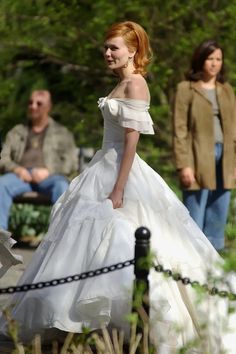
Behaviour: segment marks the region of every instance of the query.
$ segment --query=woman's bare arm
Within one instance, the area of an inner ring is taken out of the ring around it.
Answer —
[[[136,131],[132,129],[126,128],[125,133],[125,145],[122,158],[118,175],[115,185],[112,192],[109,196],[110,197],[108,198],[112,200],[113,206],[114,208],[118,208],[122,207],[124,190],[129,174],[135,156],[137,144],[139,139],[139,132]]]
[[[122,207],[124,190],[133,162],[135,156],[137,144],[139,139],[140,133],[136,130],[129,128],[125,128],[125,134],[124,149],[122,157],[119,171],[117,179],[114,188],[109,197],[112,201],[114,208],[118,208]],[[127,84],[125,90],[125,97],[135,99],[149,101],[149,93],[147,85],[145,80],[142,76],[133,75],[131,79],[127,81]]]

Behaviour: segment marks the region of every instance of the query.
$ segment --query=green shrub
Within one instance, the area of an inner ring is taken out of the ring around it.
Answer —
[[[51,209],[49,206],[42,206],[44,205],[37,206],[30,204],[13,204],[11,211],[9,222],[9,229],[16,238],[20,238],[23,236],[40,236],[44,234],[47,230],[48,226],[50,213]]]

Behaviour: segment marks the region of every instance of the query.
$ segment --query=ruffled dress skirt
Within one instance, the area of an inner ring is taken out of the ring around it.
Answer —
[[[184,276],[205,283],[209,272],[217,274],[216,265],[220,260],[217,253],[190,217],[186,209],[157,173],[155,173],[137,154],[125,190],[123,208],[113,210],[112,203],[107,197],[112,189],[117,176],[120,156],[119,149],[115,147],[98,151],[88,169],[72,181],[68,190],[54,206],[48,233],[40,245],[18,284],[38,282],[64,277],[126,261],[134,258],[134,232],[140,226],[147,226],[151,232],[151,248],[155,261],[168,269],[179,272]],[[100,328],[102,324],[128,329],[128,324],[125,317],[131,310],[132,288],[134,277],[134,270],[132,266],[103,275],[97,277],[39,290],[35,290],[13,296],[10,303],[15,305],[12,312],[13,317],[20,322],[22,335],[27,338],[47,328],[55,327],[64,331],[81,332],[84,326],[93,329]],[[227,311],[227,303],[215,297],[210,297],[202,303],[197,304],[198,298],[192,288],[173,281],[152,270],[150,276],[150,291],[152,334],[155,342],[163,348],[179,348],[201,333],[201,328],[206,320],[212,322],[207,329],[215,332],[210,334],[214,346],[220,344],[222,339],[218,334],[223,332],[222,324]]]
[[[105,142],[101,150],[96,153],[88,168],[72,181],[68,189],[53,207],[49,229],[18,284],[41,282],[68,276],[126,261],[134,258],[135,232],[138,227],[147,226],[151,232],[151,250],[156,264],[161,264],[166,268],[203,283],[207,283],[209,274],[220,275],[221,271],[218,266],[221,260],[217,253],[189,215],[187,210],[159,175],[136,154],[124,192],[123,208],[113,209],[112,202],[108,199],[117,178],[124,144]],[[103,325],[124,329],[128,338],[129,326],[126,317],[131,311],[134,274],[134,266],[129,267],[95,277],[52,287],[15,294],[10,301],[13,306],[12,315],[20,324],[22,338],[28,338],[37,333],[43,334],[46,329],[55,328],[65,331],[80,333],[86,326],[92,330],[99,328]],[[184,285],[164,276],[152,269],[149,276],[150,286],[150,311],[151,339],[161,354],[175,353],[189,341],[206,336],[205,347],[212,354],[218,354],[224,346],[232,347],[231,338],[223,335],[227,330],[227,315],[228,305],[227,300],[207,295],[203,301],[199,301],[199,294],[189,285]],[[2,331],[6,330],[6,324],[2,318],[0,325]],[[199,353],[202,351],[193,350],[192,353]]]

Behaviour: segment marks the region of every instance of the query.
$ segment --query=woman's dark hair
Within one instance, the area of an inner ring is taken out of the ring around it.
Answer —
[[[212,40],[205,40],[198,46],[194,52],[192,57],[190,70],[187,72],[185,76],[187,80],[193,81],[197,81],[203,79],[204,72],[203,69],[204,63],[207,58],[217,49],[220,49],[222,52],[222,66],[220,71],[217,76],[216,80],[222,83],[226,81],[225,75],[224,62],[224,54],[222,48],[218,45],[216,41]]]

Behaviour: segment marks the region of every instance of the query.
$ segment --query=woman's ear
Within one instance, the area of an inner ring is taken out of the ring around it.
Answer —
[[[132,52],[129,52],[129,59],[133,59],[136,53],[136,51]]]

